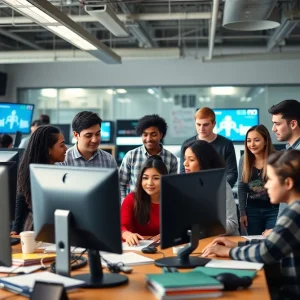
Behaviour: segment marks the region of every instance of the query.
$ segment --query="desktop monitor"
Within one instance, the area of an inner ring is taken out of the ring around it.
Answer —
[[[286,144],[284,143],[280,143],[282,144],[273,144],[274,147],[276,151],[280,151],[288,149],[286,148]]]
[[[116,145],[138,145],[138,146],[142,144],[142,140],[141,137],[136,135],[136,126],[138,122],[138,120],[117,120],[116,123]]]
[[[116,157],[116,161],[118,165],[121,165],[123,159],[128,151],[135,149],[138,146],[134,145],[120,145],[122,146],[117,146]]]
[[[22,132],[18,131],[17,131],[15,135],[15,137],[13,147],[16,148],[19,146],[22,139],[22,134],[23,136]]]
[[[0,103],[0,133],[15,134],[18,130],[23,134],[29,134],[31,125],[34,108],[34,104],[28,104],[6,103]]]
[[[18,166],[19,156],[18,152],[14,151],[15,152],[5,151],[1,151],[0,154],[0,166],[3,166],[7,168],[8,174],[9,197],[10,216],[10,220],[13,221],[15,216],[16,195],[17,183],[17,178]]]
[[[20,163],[22,160],[23,155],[25,150],[24,148],[0,148],[0,158],[1,156],[1,152],[18,152],[18,156],[16,156],[13,158],[7,153],[6,155],[17,162],[19,168]],[[2,158],[3,160],[3,157]]]
[[[162,176],[161,180],[160,217],[161,249],[188,243],[188,245],[179,251],[177,257],[169,257],[156,260],[154,264],[161,267],[168,266],[183,268],[191,268],[206,264],[210,259],[189,256],[198,246],[199,239],[226,233],[226,176],[225,169],[211,169],[193,173]]]
[[[244,142],[248,129],[255,125],[259,125],[259,110],[256,108],[238,109],[212,109],[215,113],[216,119],[216,125],[214,129],[214,132],[223,136],[235,142]]]
[[[91,274],[78,275],[77,278],[85,281],[89,287],[97,287],[114,286],[127,283],[128,277],[117,274],[103,274],[99,250],[121,254],[122,250],[120,222],[120,205],[118,169],[66,167],[30,164],[30,173],[35,239],[51,243],[56,242],[57,251],[56,270],[60,270],[60,274],[69,275],[69,261],[67,256],[69,245],[88,249],[89,262]]]
[[[70,124],[51,124],[51,125],[56,127],[59,128],[59,129],[64,136],[66,146],[70,144],[70,140],[71,126]]]
[[[114,144],[114,123],[111,121],[102,121],[101,126],[101,144]]]
[[[1,193],[0,210],[0,246],[1,244],[0,251],[0,266],[5,266],[10,267],[12,264],[11,252],[10,235],[10,230],[9,203],[8,174],[7,170],[4,166],[0,166],[0,189]]]

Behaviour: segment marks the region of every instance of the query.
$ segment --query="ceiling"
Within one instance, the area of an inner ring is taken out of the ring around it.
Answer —
[[[296,0],[269,1],[275,3],[275,9],[283,15],[293,19],[293,23],[277,40],[274,35],[279,29],[251,31],[238,31],[226,29],[222,25],[225,1],[191,0],[182,1],[176,0],[165,1],[151,0],[113,0],[109,1],[95,0],[51,0],[50,2],[79,23],[88,31],[105,44],[116,51],[121,50],[125,53],[136,50],[152,52],[156,51],[157,56],[164,51],[165,55],[174,48],[178,50],[178,55],[182,57],[201,57],[209,60],[250,56],[257,55],[266,58],[276,55],[280,58],[285,51],[294,57],[300,56],[300,26],[298,22],[300,3]],[[18,12],[14,11],[0,0],[0,54],[8,54],[14,51],[21,51],[25,54],[29,50],[39,51],[36,55],[42,51],[75,50],[74,46],[38,25],[25,19]],[[117,15],[130,33],[128,37],[116,37],[96,20],[86,13],[84,5],[96,5],[98,4],[107,4]],[[217,18],[213,19],[213,9],[217,12]],[[274,10],[274,6],[270,6],[270,13]],[[248,2],[257,0],[238,0]],[[281,16],[281,27],[284,26]],[[276,41],[271,45],[271,39]]]

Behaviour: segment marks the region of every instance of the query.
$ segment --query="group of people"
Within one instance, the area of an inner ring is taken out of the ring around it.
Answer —
[[[270,134],[264,125],[253,126],[247,132],[244,144],[245,150],[240,160],[238,171],[233,143],[224,137],[213,132],[216,123],[214,111],[207,107],[200,108],[195,115],[196,135],[182,143],[180,173],[188,173],[217,168],[225,168],[227,181],[224,199],[226,203],[226,235],[239,235],[239,224],[232,189],[238,179],[238,193],[240,217],[240,226],[246,229],[250,235],[263,234],[268,235],[266,239],[254,245],[239,246],[223,238],[217,239],[203,251],[203,255],[224,255],[236,259],[255,261],[270,263],[277,259],[282,261],[282,274],[289,277],[290,282],[295,282],[300,272],[300,266],[297,261],[300,235],[299,225],[300,211],[300,176],[300,152],[291,149],[300,149],[300,102],[293,100],[286,100],[268,109],[272,115],[273,129],[278,141],[286,142],[288,151],[275,153],[271,140]],[[159,234],[160,226],[159,206],[160,202],[160,178],[169,174],[176,174],[178,169],[177,158],[169,151],[164,148],[161,141],[166,135],[168,126],[163,118],[155,114],[142,117],[138,122],[136,132],[142,139],[142,145],[126,153],[119,169],[119,175],[121,202],[121,223],[122,239],[130,245],[136,245],[143,236],[154,236]],[[12,231],[12,235],[33,228],[29,172],[29,163],[54,164],[68,166],[118,168],[113,156],[98,148],[101,140],[101,118],[95,113],[88,111],[77,113],[72,122],[72,129],[77,142],[67,151],[63,136],[57,128],[50,125],[38,126],[32,134],[22,160],[18,177],[17,190],[16,216]]]

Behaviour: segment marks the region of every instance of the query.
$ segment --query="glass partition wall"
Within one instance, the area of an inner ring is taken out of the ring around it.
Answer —
[[[103,88],[24,88],[18,90],[18,102],[35,104],[35,110],[33,119],[37,119],[41,113],[50,115],[52,124],[65,124],[70,123],[75,115],[82,110],[91,110],[97,112],[103,120],[132,119],[138,119],[147,114],[158,114],[166,120],[169,128],[164,143],[171,145],[180,145],[183,140],[195,134],[193,118],[196,109],[205,106],[212,108],[259,108],[259,121],[271,131],[272,124],[271,117],[268,112],[269,107],[285,99],[299,99],[300,86],[271,86],[262,85],[260,86],[211,86],[157,87],[125,87]],[[272,135],[273,141],[276,142],[274,135]]]

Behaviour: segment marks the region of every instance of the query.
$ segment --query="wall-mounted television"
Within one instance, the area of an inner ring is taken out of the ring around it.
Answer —
[[[28,104],[6,103],[0,103],[0,133],[15,134],[18,130],[24,134],[29,134],[31,125],[34,108],[34,104]]]
[[[104,144],[114,144],[114,123],[111,121],[102,121],[101,126],[101,143]]]
[[[141,137],[137,136],[136,135],[136,131],[135,131],[138,120],[117,120],[116,123],[116,145],[141,145],[142,143]]]
[[[259,110],[256,108],[248,108],[246,109],[213,109],[215,113],[216,117],[216,125],[214,129],[214,132],[223,136],[235,142],[244,142],[246,134],[249,128],[255,125],[259,125]]]

